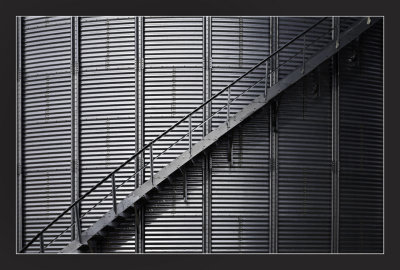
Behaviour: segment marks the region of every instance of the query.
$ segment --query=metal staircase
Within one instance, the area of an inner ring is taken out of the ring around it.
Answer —
[[[66,209],[44,228],[28,243],[19,252],[25,252],[36,242],[39,247],[36,252],[46,252],[46,248],[59,238],[62,234],[69,230],[76,232],[75,239],[60,252],[65,253],[77,252],[81,247],[88,245],[88,241],[96,236],[104,234],[108,227],[113,226],[128,216],[138,202],[151,196],[151,192],[156,191],[163,182],[171,177],[173,173],[179,170],[226,134],[245,120],[255,112],[264,106],[272,99],[305,76],[373,25],[380,19],[367,17],[357,22],[344,32],[340,33],[338,24],[334,24],[326,31],[312,34],[313,30],[317,29],[327,18],[322,19],[301,33],[241,76],[184,117],[145,146],[117,168],[110,173]],[[103,216],[87,229],[81,233],[81,219],[107,198],[111,198],[113,207]],[[111,189],[109,193],[83,215],[78,214],[80,205],[83,200],[106,182],[111,183]],[[154,162],[167,152],[176,144],[185,140],[188,144],[188,149],[166,166],[162,168],[157,172],[154,171]],[[57,221],[68,213],[72,215],[73,221],[63,233],[53,238],[46,246],[42,237],[50,227],[54,226]],[[144,173],[144,169],[150,171],[150,179],[131,192],[127,197],[118,202],[117,197],[118,191],[127,183],[134,180],[139,174]],[[153,157],[153,148],[156,143],[167,136],[172,130],[183,129],[187,130],[184,135],[158,155]],[[225,105],[198,125],[194,125],[193,116],[217,100],[222,98]],[[211,118],[217,117],[225,119],[223,123],[203,137],[199,142],[192,144],[193,132],[201,127],[205,128]],[[285,65],[293,59],[300,60],[299,65],[283,79],[271,86],[269,78]],[[232,111],[236,102],[247,95],[254,87],[262,88],[264,92],[235,114]],[[296,42],[301,45],[297,53],[283,64],[277,65],[271,65],[283,50]],[[135,173],[119,185],[115,182],[116,175],[129,164],[135,166]],[[329,39],[318,51],[310,53],[312,47],[321,42],[324,37]],[[143,155],[149,155],[149,162],[144,164],[138,160]],[[254,80],[254,74],[263,74],[261,79]]]

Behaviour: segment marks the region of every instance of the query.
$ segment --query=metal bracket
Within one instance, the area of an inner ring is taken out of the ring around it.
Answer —
[[[228,147],[227,152],[227,159],[229,163],[230,166],[233,167],[233,139],[231,134],[228,134],[228,140],[227,149]]]

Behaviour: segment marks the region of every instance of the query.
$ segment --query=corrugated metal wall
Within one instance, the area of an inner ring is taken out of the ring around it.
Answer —
[[[329,63],[325,63],[315,71],[283,93],[279,99],[277,131],[278,135],[278,252],[330,252],[331,220],[331,98]]]
[[[144,129],[145,145],[197,107],[203,102],[203,24],[202,17],[144,17],[144,57],[145,69],[144,82],[145,124]],[[179,139],[188,132],[188,122],[185,122],[156,143],[153,148],[155,157],[159,155],[164,149]],[[154,168],[156,172],[188,149],[188,137],[187,137],[155,161]],[[202,118],[202,110],[192,117],[192,127],[200,123]],[[193,133],[193,143],[201,139],[201,127]],[[146,161],[149,162],[149,151],[146,151]],[[149,180],[149,168],[145,177]]]
[[[383,252],[383,246],[383,103],[383,29],[382,22],[380,22],[361,35],[358,41],[354,41],[340,52],[340,155],[340,233],[339,252]]]
[[[80,22],[80,114],[81,127],[80,138],[81,178],[81,191],[82,195],[131,156],[135,153],[135,19],[131,17],[81,17]],[[111,192],[111,181],[108,181],[85,199],[82,204],[82,216],[105,196]],[[86,228],[97,220],[112,207],[111,196],[82,218],[82,229]],[[127,166],[116,175],[116,181],[117,185],[134,173],[134,163]],[[123,198],[134,189],[134,180],[130,180],[117,194],[119,200]]]
[[[212,238],[212,252],[222,253],[227,252],[233,253],[237,252],[246,253],[268,252],[269,235],[269,113],[265,107],[240,127],[234,130],[232,136],[232,165],[228,160],[228,142],[227,138],[222,139],[211,153],[212,159],[212,218],[211,222]]]
[[[23,25],[22,32],[23,38],[22,42],[23,106],[23,171],[24,191],[23,196],[24,234],[23,238],[25,243],[30,240],[71,203],[71,178],[70,174],[71,150],[71,79],[70,66],[71,62],[70,53],[70,17],[23,17],[22,21]],[[45,245],[64,230],[70,224],[70,218],[68,214],[58,222],[44,235]],[[67,244],[70,239],[70,232],[66,232],[62,237],[46,250],[51,251]],[[35,242],[30,250],[38,250],[39,243]]]
[[[211,73],[212,89],[213,96],[240,76],[269,55],[270,48],[269,29],[270,17],[211,17],[211,49],[212,69]],[[250,103],[254,98],[263,93],[266,81],[262,80],[265,76],[265,64],[257,69],[231,89],[231,99],[235,98],[247,89],[260,82],[231,105],[231,114],[234,114]],[[212,113],[215,113],[223,107],[227,102],[228,94],[227,90],[212,102]],[[212,119],[212,125],[214,129],[226,120],[227,109],[225,109]]]
[[[142,127],[146,144],[202,103],[207,88],[204,84],[205,66],[205,22],[203,17],[143,17],[143,59],[136,59],[135,39],[137,30],[134,17],[80,17],[79,38],[80,143],[81,179],[80,194],[84,193],[135,152],[136,117],[135,98],[136,65],[143,63],[144,122]],[[148,201],[145,207],[144,252],[204,252],[208,230],[204,221],[210,219],[210,252],[269,252],[270,193],[269,186],[270,125],[269,106],[265,107],[231,133],[231,137],[222,138],[211,152],[211,174],[207,176],[203,156],[187,168],[187,203],[184,199],[184,178],[179,175]],[[22,35],[23,113],[24,238],[26,242],[70,204],[71,196],[71,18],[25,17]],[[278,252],[331,252],[331,67],[327,62],[279,97],[277,134],[278,138]],[[379,25],[340,53],[340,155],[341,159],[340,184],[340,252],[382,252],[382,31]],[[211,93],[216,93],[269,54],[270,46],[270,17],[212,17],[210,23]],[[100,252],[135,252],[134,216],[110,232],[98,245]],[[232,98],[261,79],[260,83],[230,109],[232,115],[264,91],[265,66],[261,66],[239,87],[232,89]],[[294,18],[280,17],[278,21],[279,47],[316,22],[318,18]],[[156,172],[188,148],[186,139],[155,162]],[[189,130],[187,123],[154,146],[154,157]],[[113,206],[109,198],[82,220],[84,230]],[[110,182],[86,199],[82,207],[82,215],[112,190]],[[292,57],[302,45],[296,43],[279,55],[280,65]],[[68,214],[44,239],[61,232],[71,223]],[[279,69],[280,79],[302,63],[302,53],[295,57],[296,64]],[[329,18],[322,26],[306,37],[308,42],[331,27]],[[205,210],[205,181],[211,181],[210,213]],[[127,179],[134,172],[133,163],[117,175],[117,183]],[[320,49],[332,36],[328,34],[308,51],[306,57]],[[57,242],[53,251],[65,246],[70,239],[70,232]],[[216,111],[226,103],[226,95],[213,102],[212,111]],[[132,180],[117,196],[121,199],[134,189]],[[227,118],[225,112],[212,120],[214,128]],[[204,114],[201,110],[193,119],[192,128],[200,122]],[[342,31],[354,21],[352,17],[341,20]],[[193,143],[201,139],[202,127],[194,133]],[[149,162],[149,151],[144,155]],[[228,159],[231,148],[232,162]]]
[[[323,48],[327,43],[331,41],[331,34],[330,30],[332,26],[332,18],[328,18],[323,22],[317,26],[301,38],[295,41],[278,54],[280,67],[279,70],[279,79],[282,79],[292,71],[303,64],[303,54],[302,49],[304,45],[307,47],[305,51],[305,60]],[[278,24],[279,48],[291,40],[299,34],[319,21],[323,17],[278,17]]]
[[[203,17],[144,17],[144,61],[145,65],[144,86],[145,119],[144,128],[145,144],[147,144],[198,106],[203,102]],[[189,199],[187,203],[183,203],[182,179],[178,178],[175,184],[167,187],[166,190],[157,195],[146,207],[145,218],[145,252],[201,252],[202,244],[202,207],[201,200],[202,188],[201,167],[196,170],[188,173],[188,192]],[[188,122],[185,122],[162,139],[153,145],[153,157],[157,157],[161,152],[188,132]],[[155,173],[188,149],[188,136],[166,152],[154,162],[154,169]],[[192,129],[201,122],[203,115],[201,110],[192,117]],[[200,141],[202,134],[202,126],[193,133],[192,142]],[[146,169],[146,180],[150,179],[150,170]],[[146,151],[146,162],[149,162],[149,151]]]
[[[156,252],[160,253],[171,252],[181,252],[190,253],[194,252],[198,253],[202,251],[203,232],[202,225],[203,218],[202,203],[203,205],[202,196],[203,192],[202,185],[203,174],[202,161],[200,158],[194,165],[188,167],[186,172],[187,178],[187,192],[186,203],[184,197],[185,189],[184,178],[182,174],[175,177],[172,184],[168,184],[159,192],[156,193],[146,205],[145,220],[145,252],[149,253]]]

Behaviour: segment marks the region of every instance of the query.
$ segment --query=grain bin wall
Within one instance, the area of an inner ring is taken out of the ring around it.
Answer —
[[[331,252],[334,232],[332,201],[339,196],[339,252],[381,252],[383,228],[382,77],[382,24],[378,24],[342,50],[338,57],[339,72],[335,71],[331,58],[225,136],[204,153],[175,174],[170,181],[145,202],[140,220],[133,214],[97,243],[97,252],[203,253]],[[22,209],[23,225],[20,229],[23,244],[28,241],[71,203],[77,196],[82,195],[142,147],[271,53],[319,20],[315,17],[144,17],[24,17],[20,19],[19,39],[21,86],[21,127]],[[303,61],[303,43],[308,45],[304,55],[306,59],[333,39],[328,32],[333,24],[330,18],[280,54],[274,66],[279,69],[273,80],[281,80]],[[232,99],[245,89],[250,90],[230,107],[233,115],[265,91],[265,66],[261,66],[237,86],[231,88]],[[82,225],[85,230],[112,207],[111,196],[95,206],[112,189],[109,181],[81,204]],[[333,76],[338,80],[339,106],[339,148],[340,160],[339,193],[335,193],[332,183],[334,131],[332,125],[336,108],[333,99]],[[116,174],[117,183],[131,179],[118,193],[118,201],[125,197],[139,184],[150,179],[149,168],[142,177],[133,177],[135,168],[132,163]],[[187,136],[155,161],[155,173],[189,148]],[[188,121],[154,145],[154,157],[158,156],[165,148],[188,132]],[[197,112],[192,118],[193,127],[226,105],[227,97],[225,93],[213,101],[209,109]],[[227,110],[223,110],[205,125],[201,126],[193,133],[193,144],[200,140],[208,128],[213,129],[226,120]],[[66,215],[54,228],[45,234],[45,245],[70,225],[72,216]],[[68,230],[48,248],[55,253],[71,240],[73,233]],[[340,18],[341,32],[347,29],[359,18]],[[273,200],[271,187],[276,185],[277,195]],[[149,150],[143,156],[143,162],[149,162]],[[137,231],[138,222],[144,225]],[[36,243],[31,249],[39,249]]]
[[[22,38],[21,42],[22,52],[21,58],[22,88],[22,141],[23,207],[23,241],[28,241],[71,203],[71,47],[71,19],[67,17],[50,18],[46,17],[23,17],[21,21]],[[69,225],[70,217],[65,215],[44,237],[46,245]],[[70,233],[66,232],[54,245],[50,246],[48,250],[60,248],[70,241]],[[39,245],[34,245],[32,249],[37,249]]]

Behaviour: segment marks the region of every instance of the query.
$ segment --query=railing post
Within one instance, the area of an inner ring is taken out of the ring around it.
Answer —
[[[151,182],[153,185],[153,144],[151,144],[150,147],[150,172],[151,170],[150,174],[151,172],[150,178],[151,176]]]
[[[303,41],[303,60],[302,69],[302,73],[306,72],[305,71],[305,50],[306,38],[306,34],[304,34]]]
[[[267,98],[268,84],[268,76],[269,78],[268,69],[268,59],[266,62],[265,77],[265,94],[264,92],[265,98]]]
[[[113,208],[116,215],[117,213],[116,197],[115,181],[115,174],[112,174],[112,192]]]
[[[81,242],[81,220],[79,214],[79,203],[75,205],[73,209],[74,212],[74,216],[77,229],[77,238],[80,244]]]
[[[230,101],[231,91],[231,87],[228,88],[228,92],[227,107],[227,125],[229,129],[229,125],[230,109]]]
[[[40,234],[40,253],[44,253],[44,245],[43,234],[44,233]]]
[[[191,119],[191,114],[189,117],[189,152],[191,155],[192,141],[192,124],[191,126],[192,122]]]
[[[336,43],[336,48],[339,48],[340,42],[340,38],[339,40],[340,34],[340,22],[339,20],[341,19],[337,18],[335,22],[335,27]]]

